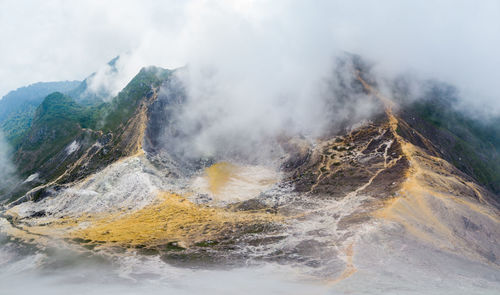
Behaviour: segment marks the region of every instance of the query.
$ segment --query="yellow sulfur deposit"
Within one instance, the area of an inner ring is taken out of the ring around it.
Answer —
[[[211,208],[195,204],[177,194],[167,193],[160,193],[156,202],[135,212],[127,214],[117,214],[97,219],[89,227],[71,232],[70,237],[97,242],[112,243],[120,245],[159,245],[175,241],[186,247],[198,242],[208,240],[215,240],[221,237],[226,233],[238,230],[242,231],[246,228],[279,220],[276,216],[264,213],[231,212],[221,208]]]
[[[500,223],[498,215],[482,204],[485,200],[479,187],[463,178],[459,174],[455,173],[452,165],[442,159],[433,156],[399,136],[397,129],[400,122],[392,113],[390,101],[371,89],[360,77],[359,79],[363,85],[384,103],[392,132],[401,145],[403,153],[411,165],[405,176],[406,180],[399,191],[399,196],[387,201],[382,208],[374,213],[375,217],[393,221],[403,225],[408,232],[419,239],[435,245],[442,249],[460,249],[463,254],[475,256],[480,259],[485,259],[470,249],[469,240],[461,238],[466,234],[458,231],[464,221],[459,216],[465,217],[476,214],[488,219],[495,224]],[[433,150],[432,144],[426,144],[429,150]],[[455,219],[451,218],[449,212],[454,212]],[[426,139],[421,135],[425,145]]]
[[[235,165],[227,162],[219,162],[205,169],[207,174],[209,190],[214,194],[218,194],[221,189],[226,185],[237,172],[239,168]]]
[[[198,193],[207,194],[216,201],[233,202],[244,201],[256,197],[262,192],[272,187],[279,179],[279,173],[267,167],[250,165],[238,165],[227,162],[219,162],[205,169],[205,173],[193,180],[193,187]]]

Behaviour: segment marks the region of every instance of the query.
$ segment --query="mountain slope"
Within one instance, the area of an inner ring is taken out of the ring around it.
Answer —
[[[10,92],[0,100],[0,127],[4,132],[8,141],[14,146],[17,146],[20,142],[25,132],[29,129],[35,110],[47,95],[54,92],[60,92],[65,93],[71,91],[81,83],[80,81],[63,81],[61,82],[42,82],[33,84]]]
[[[142,69],[123,91],[110,102],[91,107],[81,106],[69,97],[59,93],[54,93],[45,98],[44,102],[37,109],[33,123],[22,144],[15,154],[15,162],[19,168],[19,174],[24,177],[36,174],[36,180],[22,183],[10,199],[18,198],[32,188],[44,184],[25,197],[37,199],[46,195],[47,187],[66,183],[83,177],[125,156],[137,153],[140,149],[142,136],[140,130],[145,128],[144,113],[149,100],[155,97],[155,89],[169,75],[169,71],[153,67]]]
[[[18,151],[17,163],[23,170],[19,171],[23,174],[32,172],[55,153],[61,149],[66,145],[79,133],[82,123],[86,121],[84,109],[73,100],[59,92],[55,92],[46,97],[42,103],[37,109],[34,116],[31,128],[23,143]]]
[[[468,116],[457,110],[456,106],[459,99],[456,89],[449,85],[428,80],[423,87],[425,91],[419,98],[407,99],[404,83],[395,83],[394,94],[402,105],[400,115],[410,126],[433,142],[435,155],[445,159],[463,172],[469,175],[496,194],[500,194],[500,123],[500,118],[493,118],[486,120],[482,120]],[[422,147],[421,143],[413,141],[413,143]]]

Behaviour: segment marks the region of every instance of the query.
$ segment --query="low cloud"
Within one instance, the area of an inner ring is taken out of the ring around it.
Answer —
[[[231,141],[249,148],[248,142],[281,132],[315,136],[332,127],[329,121],[332,117],[339,121],[343,118],[362,120],[377,111],[377,106],[361,97],[339,98],[339,89],[331,89],[343,79],[334,73],[336,61],[345,51],[357,54],[374,63],[372,71],[380,80],[391,81],[403,74],[413,78],[416,92],[423,92],[420,81],[435,79],[455,85],[461,98],[459,104],[462,109],[474,108],[480,117],[500,115],[500,90],[497,86],[497,70],[500,66],[500,56],[496,49],[500,47],[500,5],[499,1],[467,1],[445,0],[430,2],[389,0],[385,1],[260,1],[256,0],[234,1],[88,1],[76,4],[54,0],[42,2],[6,2],[0,11],[1,39],[20,41],[6,43],[0,51],[0,60],[5,66],[0,69],[0,80],[9,82],[0,92],[38,80],[73,79],[85,77],[120,53],[116,72],[108,66],[101,67],[90,84],[91,89],[111,97],[124,87],[143,66],[154,65],[172,69],[187,65],[188,70],[180,78],[186,86],[190,111],[184,113],[184,129],[202,127],[192,145],[210,154],[219,149],[216,145],[226,146],[229,134],[242,139]],[[15,38],[21,34],[26,38]]]
[[[18,179],[16,175],[16,169],[11,160],[12,154],[12,150],[10,146],[6,141],[2,132],[0,130],[0,200],[2,200],[4,195],[5,195],[13,189],[18,182]]]
[[[219,160],[226,159],[260,162],[276,159],[280,152],[279,141],[299,136],[313,143],[319,137],[338,133],[368,120],[374,115],[383,111],[381,103],[365,93],[357,78],[352,56],[344,53],[332,59],[321,74],[309,75],[307,71],[290,74],[279,69],[272,69],[273,64],[261,66],[262,74],[254,73],[252,68],[246,74],[240,68],[240,64],[234,61],[225,64],[226,68],[218,66],[200,67],[192,65],[177,71],[173,81],[164,85],[160,92],[160,100],[181,101],[181,105],[174,108],[167,106],[170,110],[165,115],[169,121],[165,128],[163,141],[169,151],[185,157],[214,157]],[[182,100],[176,99],[180,89],[184,96]],[[261,88],[256,85],[266,85]],[[295,83],[289,84],[292,79]]]
[[[20,86],[39,81],[82,79],[118,54],[129,53],[122,61],[127,77],[119,81],[130,80],[141,66],[155,65],[173,68],[206,60],[212,58],[214,63],[223,60],[234,60],[258,69],[270,63],[279,71],[294,71],[321,70],[335,50],[343,50],[359,54],[376,62],[376,70],[387,75],[397,75],[405,71],[410,71],[427,78],[439,79],[456,85],[466,101],[477,105],[488,104],[490,110],[500,113],[497,102],[500,90],[497,86],[496,73],[500,65],[500,57],[497,53],[500,43],[500,2],[493,0],[478,1],[446,0],[429,2],[415,1],[316,1],[312,3],[301,1],[163,1],[86,1],[78,4],[57,0],[20,2],[5,0],[0,5],[0,39],[8,40],[0,50],[0,62],[4,65],[0,71],[0,96]]]

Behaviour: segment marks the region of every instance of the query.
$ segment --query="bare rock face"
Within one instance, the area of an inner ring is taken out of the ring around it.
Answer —
[[[379,118],[379,123],[370,123],[345,135],[322,141],[301,154],[292,154],[287,163],[301,163],[290,170],[289,181],[294,183],[296,191],[303,193],[309,193],[313,196],[323,198],[340,198],[365,185],[359,192],[368,192],[372,195],[382,198],[391,197],[404,179],[404,175],[408,167],[408,163],[403,153],[399,142],[392,132],[386,118]]]
[[[176,76],[172,76],[162,84],[154,101],[148,107],[147,114],[148,118],[147,125],[143,139],[143,148],[148,158],[159,167],[163,169],[168,170],[171,177],[184,177],[192,174],[197,170],[205,166],[206,164],[192,156],[186,148],[186,144],[192,135],[186,133],[179,122],[187,98],[183,84]]]

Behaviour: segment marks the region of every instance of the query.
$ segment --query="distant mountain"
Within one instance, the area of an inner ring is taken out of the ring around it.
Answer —
[[[102,103],[112,95],[106,87],[99,87],[96,89],[91,89],[90,84],[94,83],[93,79],[97,79],[98,71],[90,75],[82,81],[41,82],[26,86],[10,92],[0,100],[0,127],[9,143],[16,148],[20,145],[23,137],[29,129],[38,106],[42,103],[43,99],[48,95],[55,92],[59,92],[67,95],[80,105],[86,107],[96,106]],[[107,79],[113,80],[118,73],[116,64],[121,56],[116,56],[103,67],[100,74],[105,75]]]
[[[36,109],[47,95],[54,92],[59,92],[66,93],[79,86],[83,82],[79,81],[63,81],[59,82],[41,82],[26,86],[10,92],[0,100],[0,127],[3,131],[8,141],[15,145],[19,144],[20,139],[26,131],[30,127],[32,119]]]
[[[79,103],[86,106],[90,106],[102,103],[111,95],[108,88],[104,87],[98,87],[98,89],[91,89],[91,85],[97,77],[98,73],[94,72],[86,78],[84,80],[81,84],[70,92],[68,94],[72,97]],[[118,70],[116,64],[120,58],[120,56],[117,56],[107,63],[105,67],[101,69],[102,73],[101,74],[105,75],[107,79],[113,80],[118,75]]]

